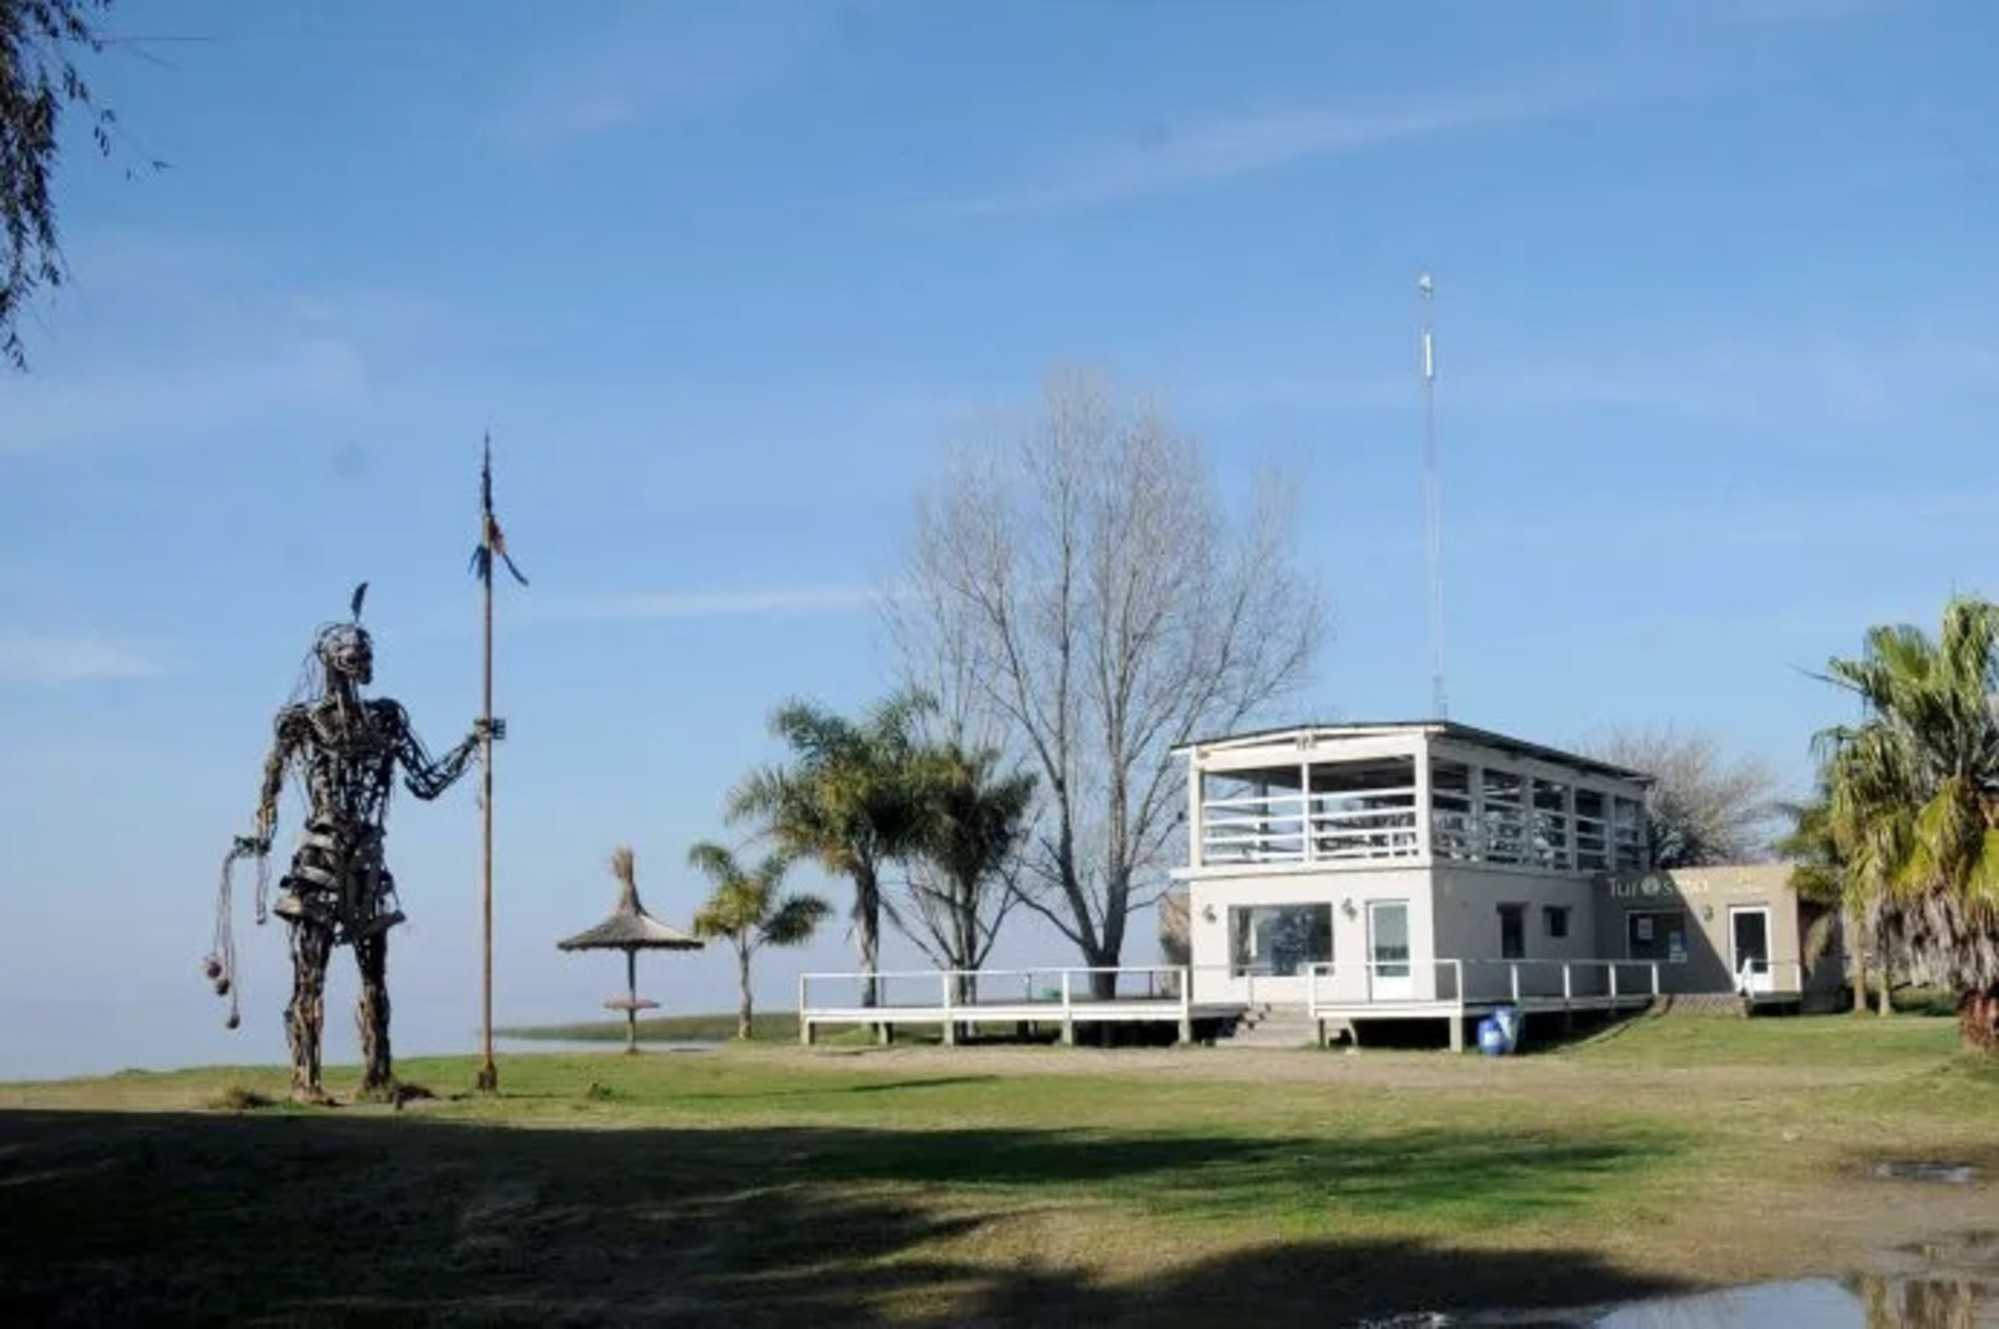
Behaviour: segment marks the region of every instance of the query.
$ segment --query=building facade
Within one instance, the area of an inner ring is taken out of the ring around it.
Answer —
[[[1744,992],[1767,999],[1795,998],[1813,984],[1802,962],[1800,918],[1780,865],[1665,873],[1652,871],[1644,813],[1646,774],[1449,721],[1306,726],[1200,741],[1176,750],[1188,763],[1188,863],[1179,871],[1194,998],[1202,1002],[1298,1003],[1365,1014],[1439,1014],[1484,1002],[1629,996],[1643,988],[1663,993]]]

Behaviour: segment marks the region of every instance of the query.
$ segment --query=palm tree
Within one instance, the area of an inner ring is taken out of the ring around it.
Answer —
[[[979,969],[993,944],[1001,921],[1017,899],[1007,879],[1026,834],[1037,784],[1032,772],[1000,773],[1001,753],[997,748],[968,748],[953,740],[922,748],[914,764],[919,812],[909,883],[911,911],[926,937],[905,925],[913,940],[944,968],[960,972]],[[969,999],[969,978],[958,979],[960,999]]]
[[[754,870],[745,870],[725,846],[704,841],[690,848],[689,863],[709,877],[715,890],[693,918],[693,929],[697,936],[729,940],[737,955],[740,987],[738,1039],[752,1039],[751,958],[763,946],[793,946],[805,943],[833,908],[826,900],[811,894],[781,895],[780,888],[788,865],[781,855],[767,856]]]
[[[1829,729],[1818,737],[1830,793],[1830,826],[1857,892],[1877,919],[1876,935],[1921,974],[1944,981],[1960,994],[1959,1015],[1966,1045],[1999,1056],[1999,603],[1956,597],[1946,606],[1938,639],[1910,625],[1872,628],[1860,659],[1832,659],[1828,679],[1856,693],[1866,708],[1860,724]]]
[[[1869,950],[1868,904],[1857,887],[1858,879],[1848,872],[1831,825],[1830,792],[1821,785],[1808,802],[1779,804],[1779,810],[1793,823],[1790,831],[1775,842],[1776,853],[1793,865],[1787,881],[1797,898],[1816,912],[1803,937],[1804,959],[1815,964],[1830,947],[1836,935],[1842,933],[1847,955],[1854,1014],[1865,1014],[1868,1008],[1866,963]],[[1882,974],[1882,1015],[1889,1012],[1889,976],[1884,966]]]
[[[779,708],[771,717],[771,730],[791,748],[792,764],[756,770],[732,793],[727,807],[729,820],[761,819],[780,853],[791,859],[814,858],[827,872],[847,877],[854,886],[853,920],[862,971],[871,976],[878,971],[884,868],[911,851],[921,820],[914,770],[917,745],[912,733],[916,718],[932,704],[924,693],[904,690],[873,707],[858,723],[806,702],[793,701]],[[862,984],[862,1005],[876,1005],[876,985],[871,977]]]

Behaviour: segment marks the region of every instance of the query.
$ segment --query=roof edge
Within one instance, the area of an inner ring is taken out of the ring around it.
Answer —
[[[1181,755],[1199,748],[1250,746],[1286,736],[1366,737],[1375,735],[1416,734],[1454,738],[1582,769],[1612,778],[1648,786],[1656,783],[1656,776],[1549,745],[1452,720],[1427,719],[1421,720],[1302,723],[1191,740],[1172,746],[1170,755]]]

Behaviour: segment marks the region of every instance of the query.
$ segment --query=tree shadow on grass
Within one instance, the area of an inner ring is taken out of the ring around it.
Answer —
[[[541,1323],[865,1323],[877,1320],[1195,1322],[1224,1314],[1309,1315],[1316,1323],[1377,1311],[1588,1301],[1661,1289],[1576,1251],[1488,1254],[1391,1241],[1320,1241],[1253,1248],[1192,1265],[1105,1269],[1088,1235],[1053,1251],[1032,1234],[1037,1216],[1060,1212],[1062,1232],[1110,1231],[1131,1212],[1273,1221],[1404,1215],[1473,1232],[1523,1212],[1571,1206],[1672,1154],[1671,1143],[1634,1137],[1548,1138],[1429,1131],[1377,1137],[1146,1136],[1034,1130],[716,1129],[540,1129],[393,1117],[0,1112],[0,1299],[16,1322],[506,1320]]]

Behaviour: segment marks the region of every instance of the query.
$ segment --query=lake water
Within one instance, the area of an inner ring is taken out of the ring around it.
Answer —
[[[496,1037],[494,1043],[495,1052],[514,1055],[535,1054],[579,1054],[624,1055],[626,1049],[623,1041],[519,1039]],[[638,1045],[641,1053],[684,1054],[713,1053],[725,1045],[715,1041],[649,1041],[641,1039]]]

